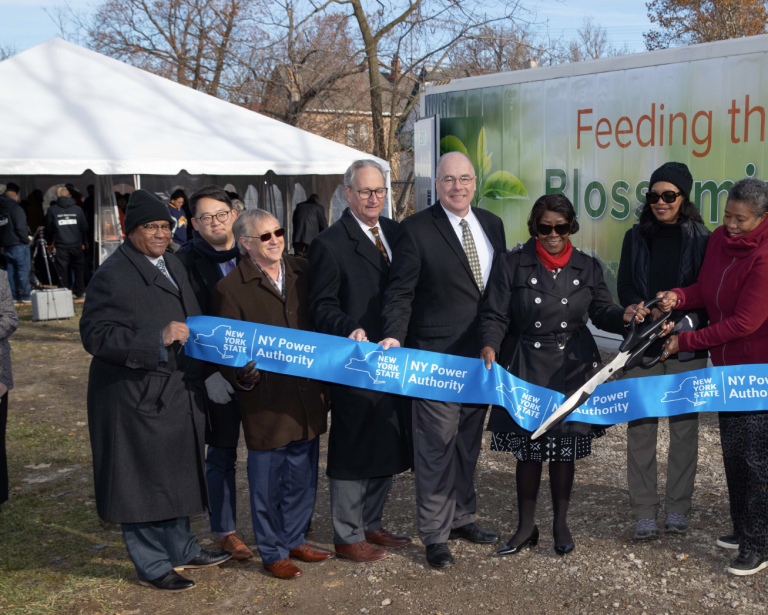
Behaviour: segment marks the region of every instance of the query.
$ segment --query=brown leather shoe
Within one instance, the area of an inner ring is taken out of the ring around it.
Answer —
[[[401,535],[394,534],[382,528],[381,528],[372,532],[366,532],[365,537],[366,541],[387,547],[394,548],[401,547],[409,544],[413,541],[409,537]]]
[[[313,547],[306,543],[303,544],[289,551],[289,556],[292,557],[298,558],[306,562],[319,562],[333,557],[333,552],[326,550]]]
[[[288,579],[297,577],[303,575],[302,571],[289,559],[288,558],[276,561],[269,564],[265,564],[264,567],[272,573],[276,578],[283,579]]]
[[[387,551],[378,548],[365,541],[361,541],[350,545],[336,544],[335,549],[337,558],[349,559],[358,562],[365,563],[377,561],[386,558],[388,555]]]
[[[253,557],[253,553],[235,532],[226,536],[221,542],[221,548],[222,550],[231,552],[234,560],[245,560]]]

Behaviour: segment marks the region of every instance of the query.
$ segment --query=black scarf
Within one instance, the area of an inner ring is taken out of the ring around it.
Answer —
[[[204,240],[197,231],[193,231],[193,246],[195,250],[216,263],[222,263],[227,262],[236,257],[239,263],[240,255],[239,250],[236,243],[231,249],[225,250],[217,250]]]

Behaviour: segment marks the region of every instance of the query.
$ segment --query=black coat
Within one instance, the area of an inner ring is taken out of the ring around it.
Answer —
[[[154,522],[197,514],[208,509],[203,450],[205,418],[200,379],[201,363],[185,356],[178,343],[166,348],[166,361],[161,361],[161,330],[171,321],[181,321],[200,312],[183,266],[172,254],[164,254],[167,268],[178,285],[179,290],[141,253],[127,241],[97,269],[89,285],[80,325],[84,348],[94,357],[90,369],[87,400],[98,516],[107,521],[118,523]]]
[[[389,279],[389,266],[372,241],[366,237],[358,223],[347,208],[338,221],[311,242],[309,254],[310,318],[318,332],[347,338],[355,329],[363,328],[369,340],[375,343],[382,339],[381,309],[382,298]],[[342,386],[331,386],[331,425],[328,448],[327,475],[332,478],[346,480],[387,476],[403,472],[411,467],[410,399],[371,390]],[[386,218],[379,218],[379,226],[390,247],[394,245],[399,233],[399,223]]]
[[[589,318],[597,328],[624,335],[623,309],[615,305],[605,283],[601,266],[597,260],[575,249],[568,263],[555,279],[538,258],[533,237],[522,248],[502,256],[497,263],[490,280],[486,299],[483,306],[478,334],[480,347],[489,346],[496,352],[499,364],[515,376],[527,382],[569,395],[574,392],[602,367],[599,350],[586,324]],[[531,434],[518,426],[503,407],[494,406],[487,429],[496,432],[513,432],[523,435]],[[590,433],[594,428],[586,423],[570,422],[546,433],[550,438]]]
[[[292,217],[293,232],[292,237],[292,243],[303,243],[309,245],[316,236],[328,227],[327,219],[325,209],[322,205],[314,201],[306,201],[297,204]]]
[[[406,219],[401,226],[401,233],[393,249],[393,261],[390,273],[390,283],[385,294],[382,316],[384,337],[396,338],[403,346],[424,350],[469,357],[478,357],[477,330],[480,309],[484,295],[475,282],[466,254],[440,202]],[[472,207],[494,250],[494,263],[507,250],[503,222],[492,212]]]
[[[72,197],[62,197],[50,206],[46,215],[45,230],[46,241],[50,244],[55,242],[57,247],[64,248],[79,247],[88,243],[88,223],[84,212]]]
[[[23,245],[29,245],[30,241],[26,215],[21,205],[14,200],[8,197],[0,196],[0,248],[8,248]]]

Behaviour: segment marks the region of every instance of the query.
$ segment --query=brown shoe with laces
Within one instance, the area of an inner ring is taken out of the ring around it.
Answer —
[[[236,533],[233,533],[226,536],[221,542],[221,546],[222,550],[232,552],[232,558],[236,560],[246,560],[253,557],[253,553]]]
[[[333,557],[333,552],[326,550],[313,547],[306,543],[305,543],[289,551],[289,556],[291,557],[298,558],[306,562],[319,562]]]
[[[289,559],[285,558],[263,566],[272,573],[277,579],[286,579],[295,578],[302,575],[302,571]]]
[[[338,544],[335,545],[336,557],[346,559],[362,563],[367,563],[382,560],[388,556],[387,551],[378,548],[365,541],[361,541],[350,545]]]
[[[410,538],[406,536],[394,534],[382,528],[381,528],[372,532],[366,532],[365,537],[366,541],[386,547],[395,548],[404,546],[409,544],[412,542]]]

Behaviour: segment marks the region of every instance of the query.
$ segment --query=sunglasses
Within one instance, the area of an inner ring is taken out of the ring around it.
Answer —
[[[553,229],[558,235],[563,236],[569,233],[571,229],[571,225],[567,223],[563,224],[552,225],[540,223],[536,225],[537,232],[542,235],[546,236],[550,235]]]
[[[274,233],[275,237],[278,238],[283,237],[285,233],[285,228],[280,228],[272,232],[268,232],[263,234],[259,236],[242,236],[249,239],[253,239],[257,238],[264,242],[269,241]]]
[[[667,204],[673,203],[677,198],[683,194],[682,192],[665,191],[660,194],[650,191],[646,193],[646,200],[648,204],[657,204],[661,198]]]

